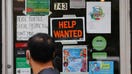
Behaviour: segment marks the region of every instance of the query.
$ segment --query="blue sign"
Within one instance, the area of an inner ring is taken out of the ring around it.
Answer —
[[[90,61],[89,64],[89,74],[114,74],[114,62],[112,61]]]
[[[63,51],[63,72],[86,72],[87,69],[86,68],[87,64],[86,63],[87,59],[86,61],[86,54],[87,56],[86,51],[87,51],[86,48],[76,48],[72,47],[74,48],[70,47],[72,48],[64,48]]]

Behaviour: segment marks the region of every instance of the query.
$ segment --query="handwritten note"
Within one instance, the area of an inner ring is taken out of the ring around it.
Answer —
[[[30,39],[28,38],[35,34],[38,33],[48,33],[48,16],[17,16],[17,37],[16,37],[18,41],[22,40],[23,41]]]

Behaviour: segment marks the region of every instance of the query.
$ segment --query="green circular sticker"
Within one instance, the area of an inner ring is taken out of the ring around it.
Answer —
[[[106,39],[102,36],[98,36],[94,38],[92,42],[92,45],[95,50],[100,51],[104,50],[106,47],[107,43]]]

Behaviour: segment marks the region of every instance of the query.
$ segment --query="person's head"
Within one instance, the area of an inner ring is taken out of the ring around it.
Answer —
[[[30,38],[29,37],[28,44],[28,49],[26,53],[26,56],[28,60],[32,59],[33,61],[41,63],[46,63],[52,60],[53,60],[55,48],[54,47],[55,44],[53,38],[46,34],[42,33],[37,33],[39,34],[36,34]]]

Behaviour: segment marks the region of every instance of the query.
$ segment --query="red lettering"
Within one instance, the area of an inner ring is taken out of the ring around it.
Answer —
[[[74,21],[59,21],[58,25],[60,29],[61,28],[75,28],[76,24],[76,21],[72,20]]]
[[[54,37],[57,38],[80,38],[84,35],[83,34],[81,30],[55,30],[54,32],[53,30]]]
[[[59,21],[59,28],[63,28],[64,26],[63,27],[63,22]]]
[[[76,25],[76,21],[73,20],[72,23],[72,27],[73,29]]]
[[[59,38],[60,34],[59,31],[53,31],[53,36],[54,34],[55,38]]]
[[[78,38],[81,38],[83,34],[81,30],[78,30]]]
[[[68,28],[67,25],[68,21],[64,21],[64,25],[63,23],[64,27],[64,28]]]

